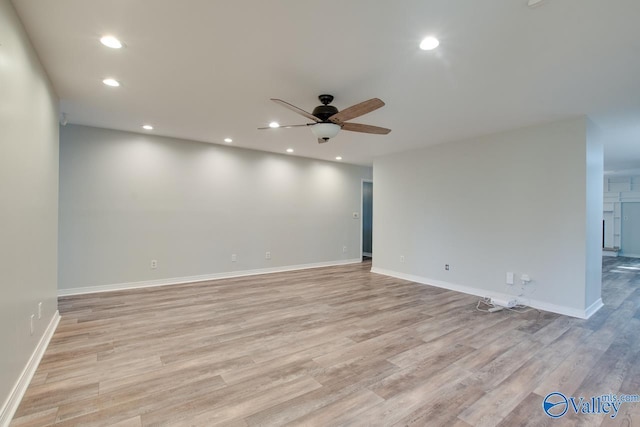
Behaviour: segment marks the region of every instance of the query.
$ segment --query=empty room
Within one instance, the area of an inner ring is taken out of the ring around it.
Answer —
[[[0,426],[488,426],[640,426],[640,38],[638,0],[429,0],[312,2],[296,0],[0,0],[0,341]]]

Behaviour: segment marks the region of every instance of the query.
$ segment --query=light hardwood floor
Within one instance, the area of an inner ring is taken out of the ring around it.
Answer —
[[[113,426],[170,425],[189,426],[318,425],[416,425],[453,426],[640,425],[640,404],[624,404],[616,419],[593,415],[568,415],[554,421],[542,412],[542,397],[553,391],[584,397],[606,393],[640,394],[640,263],[632,259],[605,259],[603,308],[588,321],[537,311],[522,314],[507,312],[489,314],[476,311],[476,297],[369,273],[370,263],[183,285],[59,298],[62,320],[16,414],[12,426]]]

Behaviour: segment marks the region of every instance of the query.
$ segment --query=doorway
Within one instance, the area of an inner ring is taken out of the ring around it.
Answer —
[[[373,182],[369,180],[362,180],[362,233],[361,231],[362,238],[362,253],[363,259],[372,258],[373,254],[372,237],[373,192]]]
[[[640,202],[622,202],[621,218],[621,255],[627,257],[640,258]]]

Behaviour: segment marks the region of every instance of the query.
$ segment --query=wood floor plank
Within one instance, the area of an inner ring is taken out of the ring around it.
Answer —
[[[362,358],[373,357],[388,358],[423,343],[410,328],[404,328],[399,330],[372,338],[368,340],[356,343],[346,350],[338,350],[322,356],[314,358],[316,362],[325,367],[355,359]]]
[[[110,425],[111,423],[124,421],[139,415],[143,417],[150,412],[170,407],[188,406],[192,401],[214,394],[224,387],[224,381],[219,377],[210,378],[206,376],[177,387],[171,386],[156,390],[148,390],[141,392],[124,393],[120,392],[109,393],[88,399],[79,400],[61,405],[57,415],[57,425],[66,426],[75,426],[79,425],[95,427]]]
[[[366,411],[370,408],[384,401],[380,396],[367,389],[362,389],[357,391],[305,415],[290,422],[284,425],[292,427],[301,426],[321,426],[340,425],[345,422],[347,418],[356,417],[361,413]]]
[[[290,400],[304,394],[323,387],[312,378],[305,376],[271,389],[263,393],[257,394],[247,398],[229,403],[221,407],[216,408],[212,408],[198,414],[192,418],[187,418],[187,422],[191,425],[201,426],[227,425],[231,422],[236,421],[243,421],[247,417],[268,408]]]
[[[541,406],[543,397],[540,396],[534,393],[530,393],[522,400],[518,406],[511,411],[509,413],[497,426],[500,427],[525,426],[536,427],[550,427],[556,425],[563,421],[553,419],[545,414],[543,410],[538,410]]]
[[[136,416],[110,425],[110,427],[141,427],[142,425],[141,418],[140,416]]]
[[[352,394],[384,379],[398,370],[396,366],[384,360],[374,359],[357,359],[346,363],[334,365],[318,372],[313,378],[323,386],[316,390],[254,414],[246,419],[248,425],[282,425],[290,423],[313,412],[325,411],[327,407],[346,398]]]
[[[552,370],[533,391],[541,398],[554,391],[561,391],[569,395],[573,395],[579,388],[586,377],[591,371],[604,352],[604,350],[598,348],[594,348],[590,340],[585,340],[584,342],[578,343],[574,350],[558,365],[556,369]]]
[[[386,378],[382,381],[371,388],[375,393],[386,399],[391,397],[396,394],[400,393],[405,389],[416,387],[425,382],[430,382],[431,378],[453,364],[458,359],[472,353],[474,349],[459,343],[457,344],[452,344],[445,350],[424,359],[418,363],[405,368]]]
[[[394,424],[395,427],[408,426],[425,426],[429,425],[438,426],[449,426],[461,421],[457,417],[462,410],[475,402],[485,394],[483,390],[477,387],[470,387],[465,384],[459,383],[455,383],[440,388],[440,392],[434,399],[430,400]]]
[[[506,379],[491,389],[480,399],[461,413],[459,418],[475,426],[481,427],[497,425],[529,395],[531,390],[540,382],[543,377],[544,373],[554,368],[590,333],[583,329],[570,329],[548,345],[537,350],[532,357]]]
[[[58,411],[58,407],[53,407],[39,412],[34,412],[27,415],[20,416],[16,415],[12,421],[11,425],[15,427],[42,427],[49,426],[54,424],[56,420],[56,416]]]
[[[476,310],[477,297],[370,273],[371,262],[349,265],[161,287],[63,297],[58,300],[62,318],[12,422],[11,426],[184,426],[371,425],[477,427],[499,425],[628,426],[640,424],[640,403],[624,403],[617,418],[568,414],[554,424],[541,408],[543,396],[553,391],[582,396],[615,393],[636,394],[640,387],[640,260],[619,258],[603,260],[603,301],[605,306],[588,321],[540,311],[484,313]]]
[[[320,356],[328,352],[337,350],[352,345],[354,341],[344,338],[342,338],[329,343],[323,343],[317,346],[313,346],[306,350],[292,353],[288,355],[271,359],[258,363],[253,363],[244,367],[223,372],[222,376],[227,384],[234,384],[252,378],[268,375],[269,372],[278,372],[284,369],[288,366],[297,366],[314,363],[312,365],[319,366],[311,360],[313,357]]]
[[[433,400],[439,395],[442,388],[461,382],[465,379],[468,373],[454,365],[450,366],[429,377],[429,381],[417,382],[411,387],[404,388],[385,400],[385,401],[375,406],[365,413],[352,417],[345,422],[345,425],[350,426],[380,425],[382,426],[393,425],[423,407],[424,404]]]
[[[617,393],[634,365],[638,363],[636,357],[640,349],[640,340],[637,339],[640,328],[640,321],[636,319],[632,319],[628,326],[600,358],[579,387],[580,392],[584,395],[589,396],[595,396],[607,393]],[[640,393],[637,389],[634,394]]]
[[[211,415],[211,411],[225,411],[225,407],[231,406],[237,409],[236,403],[252,401],[268,394],[278,395],[283,390],[287,390],[291,382],[297,391],[304,390],[308,391],[322,386],[307,374],[317,367],[312,360],[306,363],[293,366],[287,366],[278,371],[268,371],[265,376],[256,377],[217,389],[205,394],[201,393],[191,399],[185,399],[173,404],[168,404],[143,414],[143,425],[158,423],[170,422],[172,423],[187,419],[192,419],[202,413],[206,413]]]
[[[486,343],[476,351],[454,362],[459,366],[471,371],[475,372],[479,371],[482,367],[489,365],[493,361],[512,348],[514,343],[529,340],[531,335],[516,329],[504,333],[496,338],[490,337],[486,337]]]

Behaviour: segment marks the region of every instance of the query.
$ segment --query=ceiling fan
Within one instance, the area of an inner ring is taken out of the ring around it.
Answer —
[[[322,105],[315,107],[312,114],[280,99],[270,99],[278,104],[299,114],[313,121],[313,123],[295,125],[277,126],[286,128],[310,126],[312,131],[317,138],[319,143],[325,143],[331,138],[335,137],[341,129],[349,131],[374,134],[387,134],[391,131],[390,129],[364,124],[347,122],[350,120],[361,116],[373,111],[385,105],[385,103],[379,99],[375,98],[359,103],[340,111],[335,106],[329,105],[335,98],[331,95],[323,94],[318,97]],[[270,129],[273,127],[263,127],[257,129]]]

